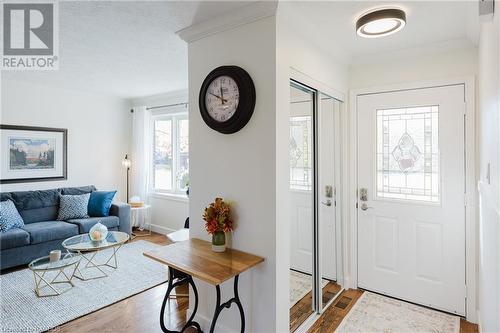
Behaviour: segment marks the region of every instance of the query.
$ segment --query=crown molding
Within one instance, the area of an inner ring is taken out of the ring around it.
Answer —
[[[239,26],[254,22],[258,20],[276,15],[276,13],[278,2],[273,0],[274,1],[262,1],[256,2],[213,18],[187,27],[176,32],[177,35],[183,40],[189,43],[225,31],[235,28]]]

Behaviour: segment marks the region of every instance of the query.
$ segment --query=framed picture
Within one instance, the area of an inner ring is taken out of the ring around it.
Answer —
[[[1,146],[0,171],[0,184],[12,183],[64,180],[67,179],[67,129],[38,127],[7,125],[0,125],[0,142]]]

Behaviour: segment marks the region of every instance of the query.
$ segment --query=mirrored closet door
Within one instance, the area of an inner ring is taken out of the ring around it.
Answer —
[[[296,81],[291,81],[290,90],[290,221],[290,329],[292,333],[311,316],[320,313],[325,306],[329,304],[340,290],[340,286],[336,283],[337,277],[337,246],[336,233],[337,222],[336,195],[337,173],[336,166],[337,154],[336,144],[338,139],[335,125],[338,120],[340,108],[339,101],[321,92]]]

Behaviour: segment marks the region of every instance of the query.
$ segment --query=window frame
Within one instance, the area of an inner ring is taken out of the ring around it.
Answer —
[[[189,120],[187,110],[183,107],[176,107],[175,110],[169,111],[159,111],[152,113],[150,123],[151,132],[150,135],[151,140],[150,151],[149,167],[148,167],[150,174],[148,185],[150,195],[151,194],[166,195],[170,195],[178,197],[186,197],[187,199],[186,189],[179,189],[177,175],[180,168],[179,132],[179,123],[183,120]],[[155,173],[154,154],[156,145],[155,134],[155,121],[170,120],[172,121],[171,141],[172,147],[172,166],[171,179],[172,189],[163,189],[155,187]],[[188,146],[188,153],[189,151],[189,144]]]

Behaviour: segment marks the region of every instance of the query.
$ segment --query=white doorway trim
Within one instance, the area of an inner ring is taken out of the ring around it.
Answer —
[[[466,265],[466,318],[469,322],[477,323],[477,313],[476,300],[477,284],[476,280],[477,274],[477,252],[476,248],[477,230],[476,226],[477,218],[476,211],[477,199],[475,161],[476,163],[475,116],[475,94],[474,77],[458,77],[460,78],[427,81],[412,83],[407,83],[359,89],[351,91],[349,95],[349,116],[343,124],[349,131],[344,136],[344,147],[348,147],[344,152],[343,178],[349,182],[343,203],[343,209],[347,225],[344,244],[349,244],[345,250],[349,254],[344,263],[350,266],[344,268],[345,275],[344,280],[346,288],[357,288],[358,283],[357,278],[357,251],[358,247],[357,240],[357,156],[357,97],[363,95],[403,90],[407,90],[463,84],[465,89],[465,143],[466,195],[464,199],[466,206],[466,251],[465,255]]]

